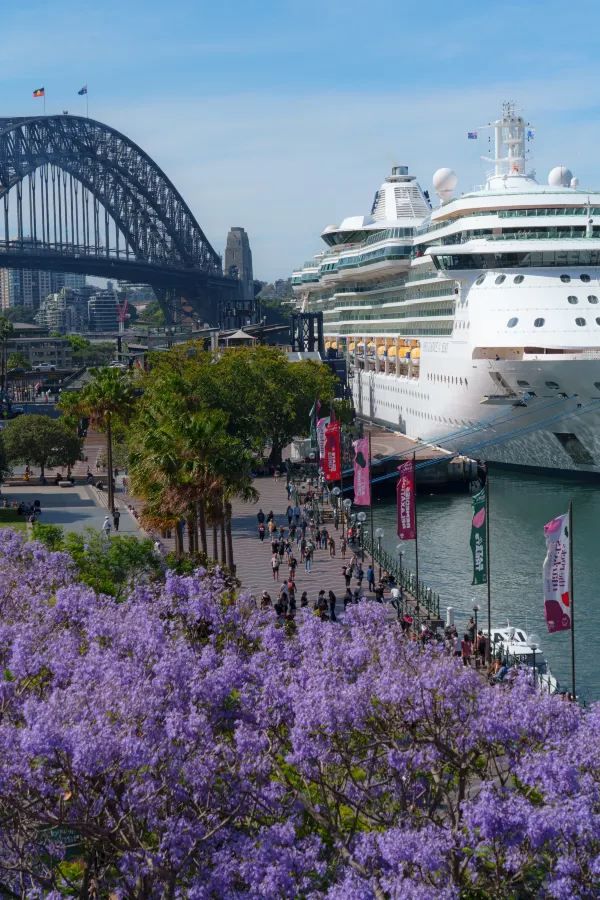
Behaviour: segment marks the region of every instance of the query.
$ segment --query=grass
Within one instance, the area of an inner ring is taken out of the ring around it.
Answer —
[[[26,517],[23,515],[19,516],[15,510],[10,508],[0,508],[0,528],[4,527],[8,527],[14,530],[19,530],[26,531]]]

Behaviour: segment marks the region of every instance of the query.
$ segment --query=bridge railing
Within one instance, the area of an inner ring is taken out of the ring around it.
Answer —
[[[411,594],[419,608],[424,607],[427,611],[429,617],[439,619],[440,613],[440,595],[425,584],[420,578],[417,584],[416,575],[401,565],[399,558],[377,545],[372,545],[369,533],[363,529],[361,533],[361,545],[366,554],[371,555],[376,563],[385,571],[391,574],[399,586],[401,585],[403,590]]]

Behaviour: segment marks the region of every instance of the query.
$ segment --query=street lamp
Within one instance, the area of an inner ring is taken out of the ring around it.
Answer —
[[[381,542],[385,532],[383,528],[379,527],[375,530],[375,535],[377,539],[378,557],[379,576],[378,577],[380,582],[382,573],[381,562]]]
[[[536,656],[536,652],[539,648],[540,644],[539,638],[534,633],[528,636],[527,644],[532,651],[533,659],[533,672],[534,686],[536,685],[537,681]]]
[[[477,645],[478,637],[477,639],[478,629],[478,611],[480,610],[480,606],[477,602],[473,602],[472,607],[474,614],[475,623],[474,634],[474,645],[476,665],[478,660],[477,651]]]
[[[402,544],[398,544],[396,547],[399,563],[399,573],[400,603],[403,609],[404,598],[403,595],[403,552],[404,552]]]
[[[360,536],[361,558],[364,563],[364,547],[363,543],[364,529],[364,524],[367,518],[366,512],[362,511],[355,516],[357,520],[360,524]]]
[[[331,493],[334,499],[334,524],[337,531],[339,523],[339,498],[342,492],[339,486],[335,486],[332,490]]]
[[[345,533],[345,529],[349,515],[350,510],[352,505],[352,501],[347,497],[343,502],[344,511],[345,511],[342,522],[343,532],[343,537]]]

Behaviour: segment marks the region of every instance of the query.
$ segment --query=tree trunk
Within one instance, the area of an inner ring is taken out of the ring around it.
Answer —
[[[277,443],[272,443],[269,459],[269,464],[272,466],[277,467],[282,464],[282,456],[283,448]]]
[[[197,504],[197,519],[199,527],[201,545],[202,553],[208,556],[206,525],[205,504],[202,498]]]
[[[226,549],[225,528],[224,517],[222,516],[220,524],[220,546],[221,554],[220,561],[222,566],[226,566]]]
[[[106,436],[106,451],[108,475],[107,490],[108,488],[108,507],[110,514],[114,513],[114,501],[112,453],[112,433],[111,414],[107,413],[106,421],[107,425]]]
[[[225,521],[227,544],[227,565],[233,575],[235,574],[234,553],[233,546],[231,522],[232,520],[232,505],[228,499],[225,504]]]
[[[195,520],[193,516],[189,516],[187,520],[188,540],[188,553],[192,556],[195,552],[195,530],[196,526],[195,524]]]
[[[214,561],[218,563],[218,538],[217,525],[214,521],[212,527],[213,532],[212,549],[212,556]]]
[[[175,527],[175,553],[177,558],[180,559],[183,555],[183,546],[182,531],[180,522],[178,521]]]

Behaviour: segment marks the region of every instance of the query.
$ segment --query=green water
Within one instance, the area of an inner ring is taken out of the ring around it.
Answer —
[[[542,526],[552,518],[567,511],[569,499],[573,502],[575,627],[577,692],[585,701],[600,700],[600,486],[581,485],[544,478],[511,473],[491,473],[490,478],[490,516],[492,611],[492,625],[512,624],[521,625],[541,638],[541,647],[552,671],[564,688],[570,689],[570,632],[549,635],[544,621],[541,567],[546,552]],[[419,577],[440,594],[442,618],[447,606],[454,606],[456,626],[461,629],[471,615],[474,598],[481,608],[480,617],[487,615],[487,586],[471,586],[472,560],[469,544],[472,500],[467,494],[420,495],[418,502],[419,560]],[[397,545],[395,503],[391,498],[378,501],[375,508],[375,526],[384,527],[383,545],[393,553]],[[404,542],[404,565],[414,572],[414,542]]]

